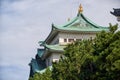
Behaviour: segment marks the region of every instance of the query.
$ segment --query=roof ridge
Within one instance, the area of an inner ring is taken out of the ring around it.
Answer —
[[[66,27],[75,22],[78,18],[79,17],[76,17],[71,20],[67,22],[67,24],[62,27]]]
[[[105,28],[103,26],[99,26],[99,25],[93,22],[93,21],[86,17],[81,13],[81,15],[84,19],[86,21],[90,24],[96,28]]]

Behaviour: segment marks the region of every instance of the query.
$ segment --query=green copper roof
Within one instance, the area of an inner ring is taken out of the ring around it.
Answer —
[[[38,48],[37,53],[40,58],[44,53],[45,50],[43,49],[39,49]]]
[[[35,72],[40,73],[44,73],[45,72],[48,67],[50,70],[52,70],[52,66],[47,67],[46,69],[46,67],[44,68],[40,68],[39,64],[37,63],[36,59],[32,59],[31,62],[32,69],[35,74]],[[42,65],[41,64],[41,66],[42,66]]]
[[[45,69],[46,68],[44,64],[43,65],[44,61],[42,61],[38,63],[36,59],[32,59],[31,62],[32,69],[34,73],[36,72],[40,72],[40,71]]]
[[[31,62],[32,69],[34,73],[37,72],[41,71],[40,70],[40,69],[37,63],[36,59],[32,59]]]
[[[60,51],[64,51],[64,49],[66,46],[55,44],[57,45],[47,45],[46,43],[45,47],[51,50]]]
[[[52,26],[56,29],[70,31],[77,31],[84,32],[82,31],[86,32],[90,32],[88,31],[93,32],[98,32],[103,30],[108,31],[109,30],[108,27],[103,27],[96,24],[87,18],[81,13],[79,13],[75,18],[67,22],[66,24],[57,26],[58,25],[54,25]]]

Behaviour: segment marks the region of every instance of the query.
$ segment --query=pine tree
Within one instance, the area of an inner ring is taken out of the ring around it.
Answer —
[[[62,57],[61,58],[58,63],[53,63],[53,67],[51,72],[48,68],[43,74],[35,74],[34,77],[29,79],[30,80],[120,80],[119,75],[120,77],[120,31],[116,32],[117,28],[118,25],[114,25],[113,27],[110,23],[110,28],[109,32],[107,32],[103,31],[97,34],[95,39],[93,40],[86,40],[74,42],[75,43],[70,44],[66,47]]]
[[[28,80],[53,80],[52,77],[52,72],[51,74],[52,71],[48,68],[47,68],[44,73],[39,74],[41,73],[35,73],[33,77],[29,77],[31,78]]]
[[[100,55],[96,56],[97,58],[95,62],[95,64],[97,68],[96,74],[95,75],[98,80],[120,80],[119,76],[120,76],[119,72],[120,74],[120,31],[116,32],[115,32],[117,28],[117,25],[112,26],[110,23],[110,32],[102,32],[99,34],[97,36],[95,40],[95,54],[99,54]]]

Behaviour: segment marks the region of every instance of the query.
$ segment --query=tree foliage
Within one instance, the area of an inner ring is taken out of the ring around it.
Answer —
[[[92,54],[94,50],[90,48],[92,48],[92,40],[88,40],[86,41],[82,41],[82,42],[80,41],[73,43],[67,46],[65,49],[64,56],[65,56],[64,60],[62,57],[59,63],[58,64],[54,63],[56,64],[53,64],[53,74],[54,72],[53,76],[54,80],[64,80],[62,79],[67,80],[79,80],[80,78],[81,70],[82,66],[85,62],[88,58],[89,59],[91,60],[92,58]]]
[[[61,57],[61,58],[58,63],[53,63],[53,68],[51,72],[48,68],[45,73],[41,74],[35,74],[33,78],[30,78],[30,80],[120,80],[119,75],[120,77],[120,31],[116,32],[115,32],[117,28],[118,25],[114,25],[113,27],[110,23],[110,31],[108,32],[103,31],[97,34],[95,39],[91,40],[86,40],[74,42],[75,43],[70,44],[65,48],[64,57]]]
[[[52,74],[50,69],[48,67],[45,72],[41,74],[40,73],[36,73],[32,76],[34,77],[30,77],[29,80],[54,80],[52,78]]]
[[[97,69],[95,74],[94,74],[96,78],[96,79],[101,80],[120,80],[119,76],[120,76],[119,72],[120,74],[120,31],[116,32],[115,32],[117,28],[117,25],[112,26],[111,24],[110,26],[110,32],[106,32],[102,31],[100,34],[99,33],[95,39],[95,53],[99,55],[95,57],[97,57],[97,58],[94,63],[95,63]]]

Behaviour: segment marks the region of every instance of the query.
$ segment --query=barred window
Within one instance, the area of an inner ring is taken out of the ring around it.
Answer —
[[[67,39],[64,39],[64,42],[67,42]]]
[[[83,39],[76,39],[76,41],[81,41]]]
[[[74,42],[74,39],[69,39],[68,41],[70,42]]]

